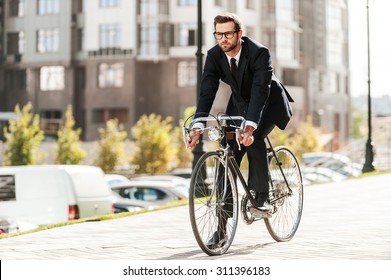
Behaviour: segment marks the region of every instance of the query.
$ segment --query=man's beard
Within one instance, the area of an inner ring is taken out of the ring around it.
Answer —
[[[229,52],[236,48],[238,43],[237,44],[237,40],[236,42],[229,46],[228,44],[228,46],[224,46],[224,47],[220,45],[219,46],[221,50],[225,52]]]

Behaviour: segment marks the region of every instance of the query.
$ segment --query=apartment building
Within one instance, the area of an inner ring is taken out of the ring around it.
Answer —
[[[305,0],[299,2],[301,14],[301,25],[304,31],[301,36],[300,42],[302,59],[302,75],[303,85],[306,89],[306,105],[313,118],[314,125],[321,128],[324,133],[329,135],[330,145],[331,150],[336,149],[345,144],[350,134],[350,125],[351,121],[350,110],[349,68],[348,21],[348,5],[346,0],[342,1],[336,0]]]
[[[111,118],[118,118],[128,132],[142,114],[158,113],[164,117],[173,116],[175,124],[180,119],[185,108],[196,104],[197,67],[196,63],[197,41],[197,0],[72,0],[68,1],[52,0],[0,0],[3,14],[0,27],[3,39],[0,46],[2,57],[0,69],[0,111],[12,111],[16,103],[32,102],[35,112],[40,114],[45,134],[53,136],[64,116],[67,104],[72,104],[77,125],[82,128],[84,141],[98,139],[98,128],[105,126],[105,121]],[[295,115],[290,126],[296,126],[308,115],[312,115],[316,124],[326,132],[336,132],[338,143],[343,144],[348,137],[349,105],[347,46],[347,0],[245,0],[202,1],[203,50],[204,58],[207,50],[215,44],[213,36],[213,18],[218,12],[229,11],[235,12],[243,18],[244,33],[269,47],[273,56],[273,65],[276,74],[286,85],[295,100],[293,104]],[[222,83],[213,111],[218,112],[224,111],[230,92],[228,87]]]

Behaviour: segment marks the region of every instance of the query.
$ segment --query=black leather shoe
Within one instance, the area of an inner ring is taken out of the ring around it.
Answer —
[[[257,205],[257,209],[258,209],[263,212],[270,213],[272,212],[272,207],[267,200],[261,205]]]
[[[223,218],[220,215],[220,217],[218,220],[218,227],[217,229],[212,236],[208,241],[207,244],[206,244],[209,249],[215,249],[223,246],[224,244],[228,239],[227,235],[226,234],[227,219]]]
[[[256,204],[256,209],[262,212],[269,213],[273,212],[272,211],[272,206],[269,204],[268,199],[268,195],[263,193],[256,193],[256,198],[255,196]]]
[[[214,232],[213,236],[208,240],[207,244],[206,244],[209,249],[215,249],[223,246],[226,241],[228,240],[228,236],[221,230],[217,230],[219,231]]]

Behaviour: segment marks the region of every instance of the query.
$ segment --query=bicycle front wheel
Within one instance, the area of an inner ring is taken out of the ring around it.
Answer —
[[[303,207],[303,188],[302,177],[299,165],[293,153],[288,148],[280,146],[275,148],[277,159],[272,155],[269,164],[269,168],[272,185],[270,191],[270,199],[271,204],[274,208],[274,212],[271,218],[265,219],[265,223],[269,233],[275,241],[288,241],[292,239],[298,228],[301,219]]]
[[[191,179],[190,186],[189,207],[190,217],[193,233],[200,248],[208,255],[220,255],[225,253],[232,243],[236,231],[238,218],[238,209],[237,188],[231,168],[226,164],[220,151],[206,153],[201,157],[194,168]]]

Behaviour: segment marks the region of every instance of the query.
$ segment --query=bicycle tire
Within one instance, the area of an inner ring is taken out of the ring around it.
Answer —
[[[219,201],[220,192],[218,188],[223,182],[221,170],[225,170],[226,164],[221,156],[221,152],[216,151],[203,154],[195,166],[191,178],[189,196],[189,211],[191,224],[194,236],[200,248],[207,254],[211,256],[224,254],[230,247],[234,238],[238,221],[238,208],[237,187],[234,178],[232,168],[228,167],[228,178],[232,191],[232,205],[227,201]],[[226,235],[226,240],[217,246],[212,246],[208,245],[208,241],[210,241],[219,227],[219,217],[231,217],[227,218]],[[226,210],[230,206],[232,207],[232,211]]]
[[[295,234],[299,226],[303,209],[303,189],[302,176],[298,162],[295,156],[287,147],[279,146],[274,149],[279,162],[281,163],[282,172],[277,163],[276,158],[272,156],[269,163],[269,169],[272,185],[270,192],[270,197],[274,210],[271,218],[264,219],[267,229],[273,239],[279,242],[285,242],[291,240]],[[289,191],[282,173],[283,171],[292,191],[291,195],[287,195]]]

